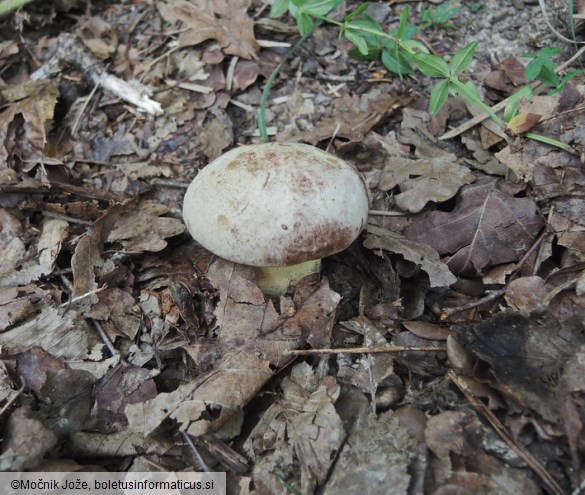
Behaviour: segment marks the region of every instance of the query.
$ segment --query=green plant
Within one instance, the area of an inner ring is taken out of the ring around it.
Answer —
[[[32,2],[34,0],[5,0],[0,2],[0,16],[3,16],[9,13],[22,7],[27,4]]]
[[[482,9],[482,7],[481,2],[475,2],[471,4],[470,8],[473,13],[475,13]]]
[[[450,29],[455,28],[453,24],[448,21],[457,15],[460,9],[459,7],[452,6],[450,1],[446,2],[441,4],[436,7],[430,7],[422,11],[422,20],[423,22],[422,29],[426,29],[432,27],[435,29],[442,28],[446,28]]]
[[[275,0],[271,10],[271,16],[279,17],[288,11],[296,20],[298,28],[304,39],[312,32],[318,22],[324,22],[340,27],[339,37],[344,37],[356,47],[349,52],[355,57],[368,60],[380,59],[386,68],[400,77],[414,73],[416,69],[428,76],[439,79],[431,91],[429,107],[429,112],[434,115],[441,109],[450,94],[461,96],[471,103],[476,105],[501,127],[506,129],[506,122],[516,116],[521,98],[531,97],[532,93],[527,91],[519,92],[507,109],[507,117],[504,121],[484,102],[472,81],[465,81],[460,78],[469,66],[479,43],[472,42],[455,53],[450,62],[429,52],[425,45],[414,38],[418,31],[417,27],[408,23],[409,11],[408,7],[403,8],[400,14],[398,27],[386,33],[377,21],[365,13],[370,3],[365,3],[339,21],[326,16],[340,3],[340,0]],[[573,71],[561,79],[556,74],[550,57],[558,54],[556,49],[544,49],[536,55],[527,55],[534,59],[528,64],[527,75],[546,83],[556,91],[560,91],[571,77],[577,75],[581,71]],[[442,25],[458,12],[458,8],[452,7],[448,1],[443,8],[432,9],[427,15],[429,25]],[[264,88],[258,120],[260,133],[264,140],[268,140],[264,118],[267,96],[275,76],[281,65],[279,65]],[[566,149],[566,145],[550,138],[526,132],[525,136]]]
[[[549,94],[557,93],[562,91],[569,80],[578,75],[582,74],[583,70],[575,70],[571,71],[561,78],[557,74],[555,70],[555,65],[551,58],[557,56],[562,52],[558,47],[546,47],[535,53],[522,54],[522,57],[532,59],[525,68],[525,77],[527,81],[537,80],[546,85],[550,88]]]

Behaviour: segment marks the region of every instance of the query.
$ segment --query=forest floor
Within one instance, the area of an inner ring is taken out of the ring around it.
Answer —
[[[428,113],[434,79],[418,71],[398,77],[380,59],[363,60],[335,25],[323,21],[285,62],[269,93],[265,112],[269,140],[303,142],[324,149],[352,164],[362,175],[371,195],[368,227],[350,248],[324,260],[322,275],[305,278],[291,295],[264,297],[250,268],[219,259],[191,239],[182,220],[182,200],[189,182],[210,162],[233,147],[262,142],[257,123],[265,82],[300,36],[293,16],[270,17],[270,3],[257,0],[145,0],[94,2],[63,0],[31,3],[1,18],[0,59],[0,389],[1,471],[227,471],[228,493],[255,494],[577,494],[585,491],[585,79],[580,73],[553,95],[540,85],[506,129],[487,117],[466,125],[480,110],[460,96],[450,96],[436,115]],[[372,2],[365,13],[387,32],[398,29],[401,11],[408,7],[408,23],[419,28],[413,38],[447,63],[470,42],[480,42],[461,79],[473,81],[486,105],[495,106],[526,84],[525,67],[542,48],[561,47],[553,64],[579,70],[585,2],[549,2],[488,0],[452,2],[448,21],[435,17],[441,2]],[[328,16],[339,21],[361,5],[350,0],[340,2]],[[549,144],[528,137],[527,130],[549,139]]]

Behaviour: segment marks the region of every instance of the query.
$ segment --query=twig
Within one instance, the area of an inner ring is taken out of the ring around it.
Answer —
[[[199,465],[197,467],[202,470],[206,472],[211,472],[211,468],[206,463],[196,447],[190,436],[184,431],[179,431],[184,440],[189,446],[193,453]]]
[[[408,352],[412,351],[421,352],[446,352],[446,347],[442,346],[435,347],[431,346],[415,346],[411,347],[407,346],[384,346],[382,347],[369,347],[347,348],[337,348],[294,350],[287,350],[282,353],[285,355],[298,355],[331,354],[365,354],[400,352]]]
[[[67,63],[74,63],[90,81],[115,94],[119,98],[137,107],[138,110],[153,115],[160,115],[164,113],[160,103],[148,98],[151,92],[149,88],[136,81],[135,86],[99,68],[101,65],[91,52],[81,44],[76,36],[68,33],[62,33],[57,40],[57,49],[54,55],[40,68],[31,74],[31,80],[47,79],[59,73],[63,65]]]
[[[539,0],[539,5],[544,18],[545,22],[551,31],[560,39],[565,42],[573,44],[582,44],[585,42],[580,41],[572,40],[566,37],[556,30],[552,25],[549,20],[545,2],[544,0]]]
[[[443,321],[455,314],[474,309],[483,305],[494,301],[505,295],[506,289],[500,289],[492,291],[486,296],[482,298],[460,306],[449,308],[442,308],[439,315],[439,319]]]
[[[98,320],[91,318],[91,321],[98,332],[102,341],[108,349],[112,356],[117,356],[121,354],[118,351],[114,346],[111,340],[103,328],[101,324]],[[125,361],[122,358],[121,361]]]
[[[437,139],[444,140],[453,138],[479,124],[490,116],[482,112],[465,123],[460,126],[445,133]],[[559,73],[567,67],[574,61],[580,57],[585,51],[585,47],[582,47],[576,54],[556,69],[556,72]],[[509,101],[513,95],[491,107],[492,111],[496,113],[505,108]],[[543,85],[541,82],[534,82],[531,86],[533,90]]]
[[[369,210],[369,215],[380,216],[405,216],[409,214],[410,213],[404,212],[395,211],[377,210]]]
[[[24,380],[21,379],[22,384],[20,388],[14,392],[14,393],[0,411],[0,418],[4,413],[19,396],[21,395],[25,388]]]
[[[42,211],[43,216],[63,220],[69,223],[73,223],[88,226],[94,223],[91,221],[80,219],[66,215],[51,211]]]
[[[98,294],[102,292],[108,288],[106,284],[103,286],[95,289],[75,297],[70,300],[65,302],[61,304],[61,307],[65,307],[71,304],[84,299],[92,295]]]
[[[512,435],[488,407],[471,393],[464,381],[451,369],[448,373],[449,378],[454,382],[477,412],[487,420],[506,444],[515,451],[518,456],[527,464],[555,495],[565,495],[565,492],[546,470],[532,455],[524,446],[516,442]]]

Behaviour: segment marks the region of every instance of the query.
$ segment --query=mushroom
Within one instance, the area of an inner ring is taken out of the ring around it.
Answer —
[[[366,224],[368,213],[368,197],[366,187],[357,171],[344,161],[315,147],[297,143],[267,143],[236,148],[220,156],[200,171],[188,188],[184,199],[183,216],[187,227],[193,238],[208,250],[220,257],[238,263],[255,267],[256,283],[266,295],[279,296],[291,289],[301,278],[320,271],[321,258],[342,251],[356,239]]]

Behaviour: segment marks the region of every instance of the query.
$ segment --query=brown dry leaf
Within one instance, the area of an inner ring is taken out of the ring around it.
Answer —
[[[389,354],[365,354],[361,357],[358,357],[355,362],[347,360],[343,357],[338,358],[338,367],[337,378],[351,384],[369,395],[373,403],[380,384],[390,376],[394,374],[393,361],[393,357]],[[345,328],[355,332],[363,336],[362,347],[381,347],[388,346],[388,342],[380,330],[375,327],[366,317],[361,316],[340,324]]]
[[[422,210],[429,201],[441,202],[452,198],[457,192],[461,186],[470,182],[475,178],[468,168],[457,164],[455,155],[448,153],[438,157],[413,160],[405,157],[397,157],[390,159],[382,171],[377,187],[382,191],[386,191],[396,186],[400,187],[400,193],[395,195],[396,205],[403,210],[416,213]]]
[[[505,132],[509,135],[514,136],[519,135],[526,132],[530,130],[538,124],[543,116],[532,113],[524,112],[518,114],[509,121]]]
[[[451,333],[447,327],[437,324],[420,321],[405,321],[401,323],[406,329],[418,337],[430,340],[447,340],[447,339]]]
[[[401,254],[405,259],[418,265],[428,274],[431,287],[447,287],[456,282],[456,278],[451,272],[447,266],[441,261],[438,253],[432,248],[427,245],[414,241],[393,232],[369,224],[366,228],[367,235],[364,244],[365,247],[373,250],[380,249],[389,251],[397,254]]]
[[[429,476],[432,481],[432,493],[480,493],[488,495],[498,495],[504,493],[539,493],[540,489],[532,479],[528,470],[513,467],[494,456],[487,454],[486,450],[493,452],[500,452],[510,462],[518,461],[517,455],[503,444],[479,419],[475,413],[462,411],[445,411],[428,419],[425,436],[428,448],[434,455],[431,459]]]
[[[116,268],[110,259],[102,259],[102,251],[105,240],[110,234],[119,217],[125,209],[129,208],[130,203],[113,205],[88,229],[87,233],[80,238],[71,260],[71,266],[73,274],[73,290],[72,297],[77,298],[94,292],[98,287],[96,279],[101,274],[111,272]],[[83,304],[97,302],[97,296],[94,294],[84,300]]]
[[[124,211],[116,221],[115,225],[107,237],[107,242],[120,242],[127,253],[140,253],[146,251],[158,252],[168,245],[164,239],[180,234],[186,229],[181,220],[161,216],[168,212],[170,207],[150,201],[143,201],[129,211]]]
[[[574,188],[580,188],[585,176],[578,156],[536,141],[528,139],[520,142],[511,144],[495,155],[499,160],[512,170],[519,178],[534,182],[536,194],[540,197],[553,197],[568,193]],[[585,142],[585,113],[572,111],[583,98],[582,89],[579,91],[567,84],[563,93],[550,96],[535,96],[533,102],[520,105],[520,111],[541,115],[543,122],[537,126],[536,131],[540,134],[583,149]]]
[[[24,230],[20,221],[15,215],[4,209],[0,209],[0,250],[2,253],[0,260],[0,279],[2,279],[7,276],[12,276],[15,269],[23,261],[26,256],[27,252],[25,244],[22,238],[24,234]],[[6,287],[14,284],[8,282],[6,283],[0,280],[0,286]]]
[[[234,137],[231,121],[225,112],[215,111],[212,110],[209,117],[211,120],[205,127],[200,134],[200,139],[203,153],[210,162],[220,156],[225,149],[233,144]]]
[[[73,456],[85,458],[89,457],[94,458],[104,457],[117,458],[121,456],[141,456],[145,455],[162,456],[169,455],[176,446],[174,439],[167,432],[157,435],[152,435],[148,436],[141,432],[135,432],[124,430],[119,432],[107,434],[81,431],[72,435],[69,444],[71,447]]]
[[[390,96],[389,94],[379,94],[377,90],[371,90],[362,97],[346,95],[333,101],[332,116],[321,119],[311,131],[294,133],[291,137],[287,135],[287,139],[295,141],[302,140],[315,145],[321,141],[335,136],[354,142],[361,142],[369,131],[384,117],[390,114],[398,108],[404,105],[407,99]],[[373,98],[374,94],[378,97]]]
[[[352,494],[366,493],[370,495],[407,495],[411,480],[411,473],[418,460],[417,442],[404,426],[400,425],[393,411],[388,411],[377,416],[371,413],[360,416],[354,421],[323,493],[327,495],[332,495],[341,493]]]
[[[63,220],[53,219],[47,219],[43,225],[43,229],[36,248],[37,256],[33,259],[20,263],[17,270],[12,271],[1,278],[0,286],[17,286],[26,285],[33,281],[37,280],[43,276],[49,275],[53,271],[58,256],[61,251],[62,243],[67,239],[69,232],[69,224]]]
[[[528,315],[512,311],[497,314],[484,322],[454,326],[456,340],[470,350],[479,358],[491,366],[490,375],[495,378],[491,385],[516,402],[534,411],[547,421],[555,423],[559,421],[560,408],[562,404],[558,382],[562,367],[585,342],[584,326],[579,315],[562,322],[550,312],[539,312]]]
[[[113,341],[118,335],[134,341],[141,325],[141,315],[136,313],[133,307],[135,303],[134,297],[130,294],[118,288],[113,288],[102,291],[97,295],[98,301],[90,310],[85,312],[85,316],[91,318],[102,321],[103,328]]]
[[[182,385],[170,393],[162,393],[153,399],[139,404],[129,404],[125,409],[131,430],[147,433],[154,431],[166,417],[174,418],[185,431],[196,436],[215,431],[222,426],[250,400],[273,375],[272,368],[280,368],[290,359],[282,353],[287,350],[300,348],[309,340],[324,341],[323,335],[329,335],[335,318],[335,311],[341,297],[329,289],[326,279],[300,301],[295,301],[297,308],[296,313],[288,319],[279,319],[270,301],[266,302],[258,287],[252,281],[252,272],[250,268],[218,259],[206,274],[220,293],[220,302],[215,310],[219,329],[219,350],[221,355],[212,371],[203,374],[193,382]]]
[[[34,285],[0,288],[0,332],[16,324],[34,312],[35,305],[41,300],[49,301],[50,297],[46,292]]]
[[[553,210],[549,216],[548,222],[556,234],[556,239],[558,244],[565,247],[573,258],[580,261],[585,261],[585,227],[580,223],[572,221],[565,216]]]
[[[102,61],[107,59],[115,53],[118,46],[118,36],[116,30],[109,23],[99,16],[93,16],[86,20],[77,30],[78,36],[86,46],[98,60]]]
[[[46,134],[45,125],[53,118],[54,110],[59,95],[58,82],[55,78],[42,84],[35,83],[35,91],[28,95],[24,99],[16,101],[6,108],[0,115],[0,169],[6,169],[10,162],[9,157],[17,153],[20,160],[39,160],[42,154],[46,143]],[[25,134],[16,141],[8,137],[10,133],[9,126],[14,123],[19,126]],[[19,114],[26,124],[17,123]]]
[[[339,394],[339,387],[332,377],[327,377],[319,383],[316,374],[307,363],[299,363],[292,368],[290,376],[283,379],[282,383],[283,395],[282,399],[274,403],[264,414],[262,419],[251,433],[244,446],[245,450],[256,459],[252,475],[256,489],[263,493],[278,493],[282,486],[276,475],[281,476],[288,483],[299,488],[302,493],[313,493],[316,487],[325,481],[334,460],[345,439],[345,433],[342,422],[333,405]],[[300,471],[293,468],[300,463]]]
[[[535,276],[522,277],[511,281],[506,288],[505,299],[511,306],[521,312],[527,314],[540,309],[544,309],[546,302],[546,297],[549,291],[545,287],[545,282],[541,277]]]
[[[29,318],[21,324],[13,327],[0,334],[0,344],[5,350],[22,349],[39,346],[56,357],[60,357],[65,360],[82,360],[88,357],[99,342],[95,330],[91,328],[82,315],[71,309],[57,308],[47,304],[42,304],[34,308],[39,312],[35,317],[31,314]]]
[[[100,380],[96,383],[93,393],[95,397],[95,407],[92,413],[92,429],[97,429],[105,433],[119,430],[122,426],[128,424],[124,411],[128,404],[142,402],[156,396],[156,387],[149,370],[124,363],[117,366],[111,370]]]
[[[461,189],[455,208],[450,212],[435,211],[415,220],[404,232],[408,238],[431,246],[442,255],[448,254],[452,255],[447,264],[455,274],[475,276],[493,265],[518,261],[529,248],[543,227],[545,221],[537,214],[536,204],[529,198],[516,198],[501,189],[499,181],[487,177]]]
[[[35,418],[35,412],[25,406],[17,409],[10,415],[4,429],[4,438],[2,452],[0,456],[0,471],[17,471],[32,470],[40,464],[45,454],[50,453],[57,443],[57,438],[40,420]]]
[[[502,92],[506,95],[514,93],[519,87],[527,83],[524,76],[525,70],[525,66],[517,58],[508,58],[503,61],[489,73],[485,77],[483,82],[487,86]]]
[[[157,8],[166,22],[183,22],[189,29],[179,35],[179,46],[183,47],[197,45],[209,39],[215,39],[220,43],[225,54],[239,56],[245,59],[255,58],[259,48],[254,36],[253,25],[253,20],[247,17],[246,12],[249,4],[247,0],[228,1],[224,0],[210,2],[203,0],[193,0],[189,2],[185,0],[166,0],[157,3]]]

